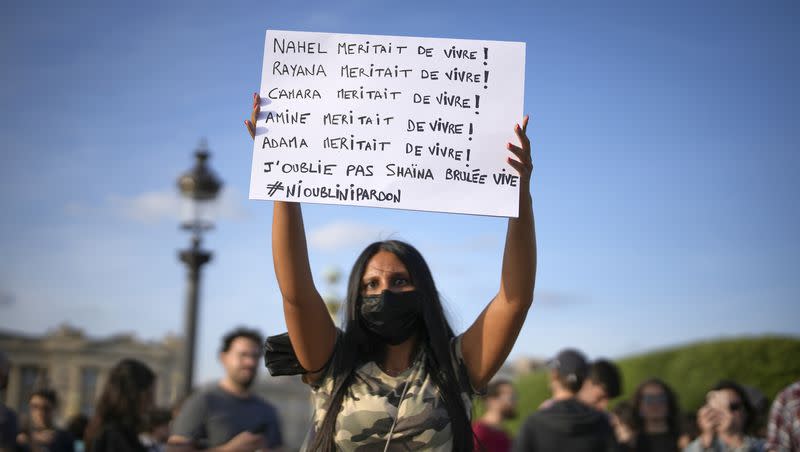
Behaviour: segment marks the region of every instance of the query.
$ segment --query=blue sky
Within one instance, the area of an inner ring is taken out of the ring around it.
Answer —
[[[589,1],[554,7],[543,2],[462,2],[459,7],[437,2],[305,2],[265,1],[223,6],[210,2],[155,2],[119,3],[5,2],[0,8],[0,134],[2,138],[0,174],[0,328],[36,334],[67,321],[97,336],[128,330],[150,340],[181,330],[186,273],[175,255],[189,240],[178,228],[175,178],[191,166],[191,154],[200,137],[207,137],[212,153],[211,165],[226,183],[218,226],[204,242],[216,253],[203,278],[198,374],[202,381],[221,374],[214,354],[222,332],[242,323],[272,334],[284,329],[269,247],[271,203],[247,200],[251,145],[242,123],[260,81],[264,30],[273,29],[523,41],[527,43],[525,97],[534,152],[533,194],[540,256],[535,302],[512,356],[550,356],[563,346],[579,346],[591,356],[614,357],[703,338],[771,333],[800,335],[800,239],[800,148],[800,59],[798,55],[800,8],[796,2],[673,2],[668,6],[644,6],[636,2],[601,5]],[[314,270],[321,287],[323,270],[336,265],[347,272],[361,248],[375,238],[397,237],[417,245],[429,261],[457,328],[463,331],[497,290],[505,221],[497,218],[310,205],[304,207]]]

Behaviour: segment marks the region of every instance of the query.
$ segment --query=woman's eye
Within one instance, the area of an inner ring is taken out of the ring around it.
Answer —
[[[394,285],[397,286],[404,286],[408,284],[408,282],[407,280],[402,278],[399,278],[395,280]]]

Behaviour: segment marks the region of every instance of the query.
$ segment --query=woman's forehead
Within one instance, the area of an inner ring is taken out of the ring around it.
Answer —
[[[728,400],[733,401],[741,401],[741,399],[739,395],[735,390],[726,388],[721,391],[725,393]]]
[[[407,269],[401,260],[393,253],[386,251],[380,251],[373,256],[367,263],[364,273],[364,277],[396,274],[400,273],[407,274]]]

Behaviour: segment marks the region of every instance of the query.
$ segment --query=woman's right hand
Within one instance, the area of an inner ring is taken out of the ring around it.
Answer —
[[[705,447],[710,447],[712,441],[716,433],[717,427],[720,422],[720,413],[715,409],[708,405],[705,405],[699,409],[697,416],[697,423],[701,433],[700,437],[702,442]]]
[[[256,131],[256,126],[255,126],[258,116],[260,112],[260,97],[257,93],[253,93],[253,101],[252,110],[251,114],[250,119],[244,121],[246,127],[251,137],[251,138],[255,139]]]

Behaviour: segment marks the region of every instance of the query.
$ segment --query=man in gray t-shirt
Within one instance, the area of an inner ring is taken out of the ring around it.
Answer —
[[[168,440],[169,450],[184,452],[199,449],[220,449],[241,451],[272,450],[282,446],[282,436],[277,411],[272,405],[250,392],[250,387],[255,378],[261,347],[261,336],[255,331],[237,329],[224,337],[220,357],[227,375],[218,383],[196,391],[185,401],[172,425],[172,434]]]

